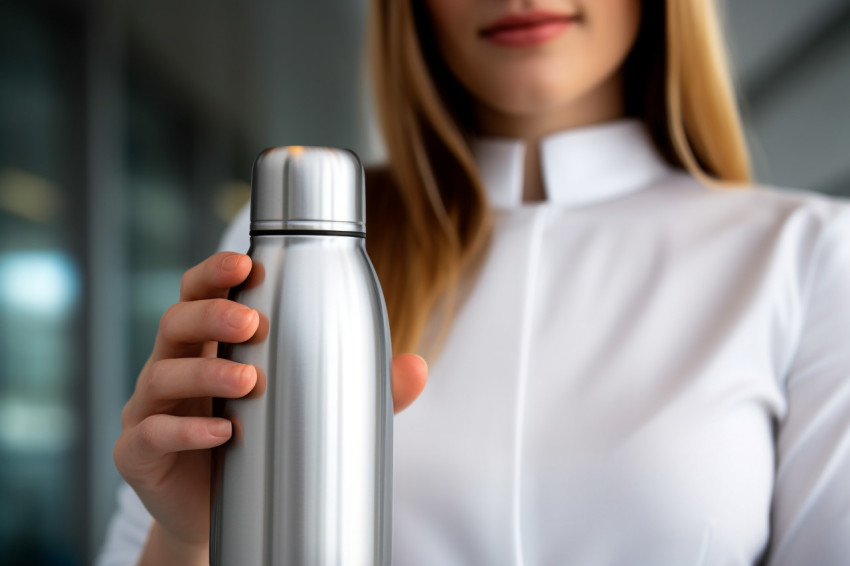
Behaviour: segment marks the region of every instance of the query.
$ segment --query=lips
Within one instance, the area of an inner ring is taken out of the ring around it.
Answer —
[[[517,14],[509,14],[498,19],[480,30],[479,35],[484,38],[502,46],[511,47],[530,47],[542,44],[552,40],[559,36],[571,25],[578,21],[578,17],[573,15],[539,11]]]

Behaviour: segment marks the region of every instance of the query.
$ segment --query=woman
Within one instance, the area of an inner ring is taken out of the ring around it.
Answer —
[[[394,563],[400,565],[700,564],[839,565],[850,560],[850,394],[850,248],[849,203],[813,193],[753,186],[714,10],[707,0],[565,0],[373,0],[371,54],[381,123],[389,152],[388,167],[368,172],[369,249],[387,300],[395,352],[427,352],[431,367],[428,388],[395,423]],[[209,448],[227,441],[230,423],[209,418],[209,396],[238,397],[252,390],[254,369],[214,359],[212,341],[242,341],[256,330],[258,314],[223,300],[226,289],[244,280],[251,266],[247,256],[224,252],[186,272],[180,302],[165,314],[152,355],[123,413],[123,433],[114,448],[117,467],[127,481],[101,564],[201,564],[207,559]],[[393,361],[395,411],[410,404],[424,387],[426,368],[415,355],[398,354]],[[247,217],[243,212],[224,239],[223,249],[247,249]]]

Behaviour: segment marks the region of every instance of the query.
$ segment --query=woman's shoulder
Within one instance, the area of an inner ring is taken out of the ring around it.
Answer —
[[[685,172],[674,172],[663,180],[658,187],[662,199],[677,203],[685,211],[694,212],[693,217],[710,217],[729,218],[733,217],[772,218],[786,222],[804,223],[816,226],[823,226],[838,222],[848,223],[850,215],[850,198],[842,195],[828,194],[811,189],[756,182],[740,184],[725,184],[704,182]]]

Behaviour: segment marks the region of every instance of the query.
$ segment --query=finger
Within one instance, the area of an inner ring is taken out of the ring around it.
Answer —
[[[210,257],[185,272],[181,280],[180,301],[191,301],[200,299],[225,298],[230,288],[239,284],[245,280],[251,270],[252,262],[248,255],[231,252],[221,252]]]
[[[154,362],[142,373],[137,383],[135,398],[129,414],[125,416],[124,423],[137,423],[149,415],[165,411],[176,401],[192,398],[207,397],[236,398],[242,397],[251,392],[257,381],[257,372],[253,366],[218,358],[181,358],[177,359],[165,359]]]
[[[209,417],[181,417],[157,413],[146,418],[120,438],[120,446],[116,446],[116,463],[120,462],[122,475],[127,474],[132,475],[132,471],[151,463],[171,453],[210,448],[220,445],[227,441],[232,435],[232,424],[228,419]]]
[[[177,303],[171,306],[162,317],[153,352],[154,361],[164,358],[190,357],[199,355],[205,343],[212,341],[234,343],[241,343],[251,338],[258,328],[259,316],[256,311],[235,302],[224,299],[208,299]]]
[[[401,354],[394,357],[392,361],[392,389],[394,408],[394,413],[399,413],[411,404],[421,393],[426,385],[428,374],[428,369],[426,361],[418,355],[412,354]]]

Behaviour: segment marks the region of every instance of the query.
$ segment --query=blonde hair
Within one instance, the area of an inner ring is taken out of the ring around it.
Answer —
[[[368,249],[382,285],[389,316],[394,353],[416,352],[430,358],[439,353],[458,303],[462,275],[472,274],[489,242],[492,220],[487,197],[469,145],[471,99],[450,73],[438,54],[422,3],[411,0],[371,0],[368,54],[378,118],[388,154],[387,168],[367,171]],[[729,188],[750,181],[750,166],[716,8],[711,0],[668,0],[664,3],[645,0],[639,36],[624,66],[626,111],[643,119],[661,153],[673,166],[682,167],[702,181]],[[437,335],[429,325],[439,306],[443,314]],[[430,349],[422,351],[427,336]]]

